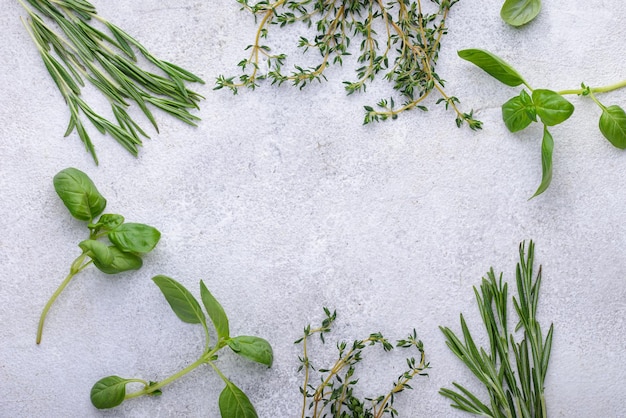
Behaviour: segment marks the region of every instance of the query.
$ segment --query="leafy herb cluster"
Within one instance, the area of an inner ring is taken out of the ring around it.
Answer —
[[[70,272],[46,304],[42,312],[39,323],[36,341],[38,345],[41,341],[44,323],[48,312],[55,300],[70,282],[74,276],[92,264],[101,271],[108,274],[115,274],[131,270],[138,270],[143,264],[141,256],[151,251],[157,245],[161,234],[156,228],[145,224],[125,222],[124,216],[117,214],[102,214],[106,206],[107,201],[99,192],[90,178],[80,170],[73,168],[67,168],[55,175],[53,181],[55,190],[73,217],[79,220],[88,222],[87,227],[89,231],[89,238],[77,244],[82,252],[73,262],[70,268]],[[109,240],[108,244],[101,240]]]
[[[492,268],[487,274],[487,278],[483,278],[479,291],[475,286],[474,291],[483,323],[489,340],[489,348],[478,348],[462,314],[460,318],[462,334],[462,340],[450,328],[441,327],[450,349],[467,367],[485,387],[489,396],[488,401],[484,402],[460,384],[453,383],[454,389],[441,388],[440,393],[451,400],[454,408],[481,416],[497,418],[517,417],[526,418],[547,418],[544,386],[550,355],[553,333],[552,323],[544,340],[542,330],[537,318],[537,311],[541,281],[541,268],[533,280],[534,245],[531,240],[526,256],[524,242],[520,246],[519,253],[520,259],[516,271],[516,279],[518,298],[512,297],[513,304],[519,320],[514,331],[523,330],[522,340],[517,343],[513,333],[509,333],[507,314],[508,284],[502,281],[502,273],[497,280]]]
[[[186,87],[187,82],[204,83],[199,77],[176,65],[155,57],[139,42],[120,28],[98,15],[94,6],[88,0],[19,0],[29,16],[25,25],[39,51],[44,63],[70,110],[70,119],[65,137],[75,130],[96,163],[98,162],[94,146],[85,127],[85,117],[99,132],[109,134],[131,153],[136,156],[143,137],[149,137],[126,111],[133,102],[138,106],[158,132],[158,125],[148,105],[156,107],[193,126],[200,119],[189,111],[197,106],[202,96]],[[81,96],[86,79],[110,101],[114,122],[98,114]],[[144,69],[136,63],[137,57],[133,48],[164,74],[160,75]],[[93,21],[100,23],[110,34],[104,32],[93,25]]]
[[[297,0],[262,0],[255,3],[249,0],[237,0],[245,10],[253,14],[259,22],[253,44],[248,46],[249,56],[238,63],[244,74],[238,77],[218,76],[215,89],[229,88],[236,94],[241,86],[253,89],[259,85],[259,81],[268,79],[272,84],[290,83],[301,88],[315,81],[325,80],[325,72],[331,64],[340,64],[352,54],[351,44],[353,36],[359,40],[357,78],[352,81],[343,81],[347,94],[365,91],[368,84],[381,72],[399,95],[402,102],[398,107],[393,97],[380,100],[375,107],[366,105],[364,123],[397,118],[400,113],[415,108],[427,110],[423,102],[434,90],[441,96],[438,101],[455,112],[457,126],[467,122],[472,129],[481,129],[481,122],[473,118],[472,112],[464,113],[458,107],[459,99],[444,92],[445,82],[435,71],[442,38],[447,32],[446,21],[451,8],[459,0],[430,0],[436,11],[428,14],[422,0],[405,0],[386,3],[374,0],[353,1],[333,0],[329,1]],[[271,26],[283,27],[299,23],[313,29],[314,35],[299,36],[297,44],[303,51],[314,50],[320,54],[319,64],[308,67],[297,65],[290,71],[283,68],[287,56],[283,53],[276,53],[266,44]]]
[[[552,158],[554,147],[554,140],[548,128],[559,124],[567,120],[574,111],[574,105],[562,96],[570,95],[588,96],[599,106],[602,112],[599,121],[599,128],[604,137],[615,147],[621,149],[626,149],[626,112],[618,105],[606,106],[597,99],[596,94],[603,93],[626,87],[626,81],[602,87],[592,87],[582,84],[580,89],[556,91],[545,89],[533,89],[525,79],[509,64],[497,56],[487,51],[479,49],[469,49],[458,51],[460,57],[474,64],[504,84],[513,87],[524,85],[530,92],[525,89],[502,105],[502,114],[505,125],[512,132],[522,131],[534,122],[541,122],[543,126],[542,155],[542,180],[533,197],[543,193],[549,186],[552,179]]]
[[[363,349],[378,345],[386,352],[393,350],[394,346],[379,333],[370,334],[367,338],[353,341],[351,345],[344,341],[336,344],[339,352],[338,358],[330,368],[316,368],[320,378],[320,383],[316,385],[312,384],[312,374],[316,370],[309,357],[308,348],[309,338],[315,334],[319,334],[321,341],[325,342],[324,334],[331,332],[331,327],[336,319],[336,313],[324,307],[325,317],[320,327],[312,328],[309,324],[304,330],[304,335],[294,343],[302,344],[303,354],[299,359],[301,364],[298,371],[304,371],[304,384],[299,388],[303,397],[302,418],[316,418],[328,416],[339,417],[363,417],[378,418],[388,414],[392,417],[397,416],[397,412],[393,406],[396,395],[404,390],[412,389],[409,383],[417,375],[423,376],[428,375],[424,372],[429,366],[425,359],[425,354],[422,342],[417,339],[415,330],[405,339],[397,341],[396,347],[407,348],[415,347],[419,354],[419,358],[411,357],[406,359],[407,370],[401,374],[393,384],[389,392],[380,396],[361,399],[353,394],[359,380],[354,376],[357,364],[363,359]]]
[[[243,336],[231,337],[228,318],[223,308],[207,288],[204,283],[200,281],[200,290],[202,303],[217,333],[217,341],[211,346],[206,316],[199,303],[195,298],[183,285],[171,278],[161,275],[153,277],[153,281],[158,286],[174,312],[183,322],[202,325],[206,339],[204,352],[195,362],[173,375],[159,382],[149,382],[142,379],[127,379],[116,376],[108,376],[98,381],[91,390],[91,401],[95,407],[101,409],[112,408],[119,405],[125,400],[145,395],[152,396],[161,395],[161,388],[204,364],[208,364],[216,372],[226,385],[219,396],[219,408],[222,418],[257,418],[257,412],[246,394],[226,377],[215,364],[220,350],[228,346],[232,351],[240,356],[261,364],[271,367],[273,360],[273,352],[270,344],[264,339],[254,336]],[[143,389],[126,394],[126,386],[129,382],[143,384]]]

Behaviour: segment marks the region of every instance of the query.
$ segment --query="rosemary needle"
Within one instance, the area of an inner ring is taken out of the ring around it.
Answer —
[[[189,111],[197,108],[202,96],[186,87],[187,82],[204,83],[199,77],[180,67],[157,58],[135,39],[117,26],[99,16],[94,6],[88,0],[19,0],[28,14],[25,26],[36,46],[48,71],[70,109],[70,118],[65,137],[75,130],[96,163],[98,162],[94,146],[85,127],[86,120],[103,134],[109,134],[134,156],[138,155],[138,146],[142,145],[142,137],[148,138],[147,134],[128,114],[127,109],[133,104],[140,108],[158,133],[158,126],[149,106],[155,107],[164,111],[188,124],[193,125],[200,119]],[[80,96],[86,80],[97,88],[110,102],[114,122],[100,115]],[[164,74],[160,75],[145,70],[136,63],[137,57],[134,49]],[[94,27],[93,22],[99,22],[103,30]]]

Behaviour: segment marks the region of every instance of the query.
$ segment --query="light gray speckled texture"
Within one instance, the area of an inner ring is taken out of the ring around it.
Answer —
[[[623,417],[626,333],[625,154],[611,147],[596,129],[598,110],[589,100],[572,99],[577,109],[570,121],[552,130],[556,142],[554,183],[545,195],[527,202],[540,180],[540,128],[510,135],[500,120],[500,106],[515,90],[504,87],[456,56],[457,48],[484,47],[512,61],[533,85],[562,89],[611,83],[624,78],[626,8],[617,0],[550,1],[534,23],[516,31],[499,20],[500,0],[462,0],[453,10],[438,69],[467,110],[473,106],[486,125],[481,133],[455,127],[452,115],[433,103],[430,112],[404,114],[395,122],[362,127],[362,107],[384,96],[384,83],[373,87],[371,94],[346,97],[339,82],[353,75],[335,68],[328,83],[303,90],[266,87],[236,95],[211,89],[216,75],[233,73],[255,26],[233,0],[95,1],[100,13],[134,35],[157,55],[192,70],[205,79],[198,129],[158,115],[162,132],[149,141],[134,160],[109,138],[93,135],[102,165],[96,168],[75,135],[63,139],[68,112],[20,21],[23,12],[17,1],[6,2],[0,20],[3,55],[0,72],[3,88],[0,124],[0,417],[133,417],[216,416],[221,381],[208,369],[197,370],[166,389],[162,397],[131,400],[113,411],[97,412],[88,401],[91,384],[106,374],[160,380],[195,360],[203,345],[200,327],[183,324],[174,316],[150,278],[159,273],[176,278],[198,295],[198,280],[203,279],[231,316],[232,332],[267,337],[276,352],[272,370],[249,365],[228,354],[220,360],[224,371],[250,396],[262,418],[299,416],[298,347],[292,345],[306,323],[320,321],[323,306],[338,309],[338,326],[325,350],[315,347],[312,356],[331,359],[334,338],[358,338],[377,330],[395,340],[415,328],[424,342],[432,366],[430,377],[415,381],[414,391],[399,395],[397,406],[403,417],[460,417],[437,392],[455,379],[475,388],[469,375],[446,348],[438,325],[458,326],[459,311],[475,326],[479,325],[471,288],[491,266],[513,278],[518,242],[534,238],[544,277],[540,315],[543,323],[555,322],[553,356],[547,379],[547,398],[551,417]],[[85,271],[66,290],[50,312],[41,346],[33,343],[40,309],[65,275],[84,233],[83,225],[71,219],[53,191],[52,176],[69,165],[87,172],[110,202],[107,211],[123,213],[130,221],[150,223],[162,231],[162,241],[139,272],[110,278],[93,269]],[[391,383],[404,363],[399,353],[369,363],[361,378],[379,389]],[[605,96],[606,102],[626,104],[624,91]]]

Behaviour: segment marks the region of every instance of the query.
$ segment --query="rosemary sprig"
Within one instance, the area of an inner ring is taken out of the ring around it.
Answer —
[[[317,368],[320,375],[320,383],[316,386],[311,384],[311,374],[316,370],[309,359],[308,350],[308,338],[315,334],[319,334],[323,343],[325,342],[324,335],[331,331],[331,327],[336,318],[336,312],[323,308],[326,316],[320,327],[312,328],[309,324],[304,330],[304,335],[294,343],[303,345],[303,355],[299,359],[301,364],[298,371],[304,371],[305,376],[303,386],[299,388],[303,398],[301,418],[340,417],[356,417],[379,418],[387,414],[394,418],[399,413],[393,406],[396,394],[412,388],[409,383],[417,375],[426,376],[425,370],[430,367],[425,359],[423,344],[417,337],[415,330],[405,339],[397,341],[396,347],[407,348],[415,347],[419,353],[419,358],[410,357],[406,359],[408,369],[399,376],[387,393],[374,398],[360,399],[353,394],[359,379],[354,377],[356,366],[363,358],[363,350],[371,346],[380,345],[386,353],[393,350],[394,346],[379,333],[374,333],[362,340],[356,340],[350,345],[344,341],[336,344],[340,355],[330,369]]]
[[[455,389],[442,388],[439,393],[453,401],[452,407],[474,414],[486,417],[503,418],[543,418],[547,417],[544,384],[549,361],[553,334],[553,325],[551,324],[545,340],[536,317],[541,279],[541,266],[534,282],[533,277],[534,245],[532,240],[528,247],[528,254],[525,259],[524,242],[519,246],[520,260],[517,266],[516,279],[518,298],[512,297],[515,310],[519,318],[515,331],[523,330],[522,342],[516,342],[513,333],[509,334],[507,324],[507,283],[503,283],[502,274],[497,280],[492,268],[482,281],[480,292],[474,288],[478,305],[489,339],[489,350],[477,347],[462,314],[460,318],[464,342],[447,327],[440,327],[446,338],[448,347],[457,355],[486,388],[489,395],[489,402],[483,402],[463,386],[454,382]]]
[[[142,111],[158,133],[157,123],[148,105],[156,107],[193,126],[200,118],[190,113],[190,109],[198,108],[198,102],[203,97],[184,86],[186,82],[204,82],[190,72],[171,63],[158,59],[134,38],[115,25],[99,16],[94,6],[88,0],[19,0],[28,14],[25,25],[39,51],[44,63],[70,110],[70,119],[65,137],[75,130],[96,163],[98,162],[94,146],[85,127],[85,118],[103,134],[109,134],[134,156],[138,154],[138,146],[142,144],[141,137],[149,137],[130,116],[126,110],[134,102]],[[81,90],[85,85],[85,79],[98,89],[110,102],[115,123],[101,116],[82,99]],[[137,50],[156,67],[162,71],[164,75],[155,74],[140,67],[133,49]],[[109,35],[91,24],[96,21],[109,31]]]
[[[360,39],[356,81],[344,81],[347,94],[365,91],[367,86],[381,71],[401,97],[402,103],[397,107],[393,97],[378,101],[376,108],[366,105],[364,123],[397,118],[400,113],[415,108],[425,111],[424,101],[434,90],[441,96],[438,101],[455,112],[457,126],[467,122],[471,129],[480,129],[483,123],[473,118],[473,112],[465,113],[458,108],[459,99],[447,94],[444,89],[445,82],[435,71],[442,38],[447,32],[446,22],[450,8],[460,0],[430,0],[436,10],[429,14],[422,5],[423,0],[408,0],[385,2],[381,0],[363,0],[346,2],[341,0],[262,0],[255,3],[251,0],[236,0],[242,5],[242,9],[251,12],[259,22],[253,44],[248,46],[249,56],[238,63],[244,74],[238,77],[218,76],[215,89],[228,88],[236,94],[240,86],[255,89],[261,80],[269,79],[272,84],[291,83],[301,89],[314,81],[326,80],[324,72],[332,64],[342,64],[344,59],[351,55],[351,35]],[[296,23],[315,28],[316,33],[312,39],[300,35],[297,45],[305,51],[317,50],[321,57],[318,64],[307,68],[297,65],[289,74],[282,69],[287,57],[285,53],[273,53],[271,48],[263,42],[267,39],[271,25],[282,27]],[[266,60],[267,70],[262,69],[262,60]]]

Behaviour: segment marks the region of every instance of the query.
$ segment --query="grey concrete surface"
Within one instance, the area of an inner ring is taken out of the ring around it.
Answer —
[[[135,160],[110,138],[93,134],[101,164],[96,168],[75,134],[63,139],[69,113],[19,19],[25,15],[18,1],[6,1],[0,18],[2,103],[0,126],[0,417],[216,417],[222,383],[210,368],[200,368],[164,389],[163,397],[134,399],[111,411],[96,411],[88,401],[91,385],[109,374],[159,381],[194,361],[203,349],[202,328],[179,322],[150,278],[157,274],[170,275],[199,295],[198,281],[204,280],[229,313],[232,333],[260,335],[273,344],[276,363],[268,370],[224,354],[219,362],[224,372],[249,395],[261,418],[300,416],[298,347],[293,344],[306,324],[320,322],[324,305],[338,311],[337,325],[326,346],[312,345],[311,355],[321,366],[335,358],[334,342],[380,332],[394,341],[416,328],[431,364],[430,377],[415,380],[413,390],[399,395],[396,406],[402,417],[461,417],[437,391],[455,380],[480,391],[470,374],[447,349],[438,325],[457,327],[461,311],[475,330],[480,324],[471,289],[491,266],[513,280],[519,242],[533,238],[544,276],[539,315],[543,325],[555,324],[553,352],[545,386],[550,417],[623,417],[626,333],[626,226],[626,156],[603,139],[596,126],[600,111],[590,100],[572,97],[576,110],[570,121],[552,129],[555,144],[553,184],[545,195],[528,201],[541,179],[540,127],[511,135],[501,121],[500,105],[515,93],[457,57],[455,50],[473,47],[487,48],[515,64],[533,86],[558,90],[617,82],[626,76],[624,60],[626,9],[619,0],[548,1],[536,22],[515,30],[500,21],[498,0],[462,0],[452,11],[438,69],[466,110],[474,108],[485,127],[479,132],[456,128],[452,114],[430,101],[430,113],[406,113],[396,121],[363,127],[362,107],[388,95],[385,83],[376,83],[367,94],[345,97],[340,81],[353,77],[349,65],[329,71],[329,82],[303,90],[265,85],[236,95],[211,89],[217,74],[234,74],[255,29],[254,21],[232,0],[94,1],[99,13],[133,34],[157,55],[193,71],[208,82],[196,89],[206,97],[198,114],[203,120],[196,129],[159,114],[161,134],[153,133]],[[107,211],[123,213],[129,221],[149,223],[162,230],[162,241],[138,272],[111,277],[89,268],[73,281],[51,309],[41,346],[35,346],[35,332],[41,308],[66,274],[86,231],[83,224],[71,218],[55,194],[51,180],[58,171],[71,165],[86,172],[109,201]],[[405,364],[402,351],[387,356],[373,351],[360,373],[365,397],[388,387]],[[605,103],[626,105],[626,91],[603,95]],[[276,31],[275,44],[291,49],[293,39]]]

